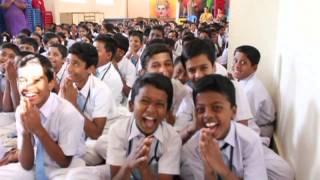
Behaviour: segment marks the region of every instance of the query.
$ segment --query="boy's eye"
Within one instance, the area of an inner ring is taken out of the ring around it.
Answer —
[[[223,106],[219,105],[214,105],[211,107],[214,112],[220,112],[223,108]]]
[[[158,107],[162,107],[161,108],[165,107],[165,104],[161,102],[160,102],[156,103],[157,108]]]
[[[197,113],[199,114],[204,113],[205,109],[206,108],[201,107],[197,107],[196,110]]]

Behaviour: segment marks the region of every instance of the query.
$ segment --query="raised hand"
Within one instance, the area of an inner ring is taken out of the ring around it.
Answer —
[[[148,156],[150,151],[150,147],[152,143],[153,137],[146,137],[136,148],[133,153],[130,154],[127,159],[127,164],[130,169],[138,168],[139,170],[144,169],[148,167]]]

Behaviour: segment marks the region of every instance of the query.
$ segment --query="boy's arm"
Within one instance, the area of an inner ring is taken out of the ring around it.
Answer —
[[[6,80],[6,86],[3,94],[2,101],[2,110],[5,112],[13,112],[14,110],[13,105],[12,103],[10,93],[11,95],[10,90],[11,92],[10,88],[10,84],[8,80]]]
[[[33,134],[35,134],[38,138],[40,142],[43,146],[45,150],[52,160],[54,160],[60,167],[64,168],[69,166],[71,162],[72,158],[72,156],[65,156],[64,153],[60,147],[57,143],[53,141],[49,134],[47,133],[46,129],[42,126],[41,122],[39,109],[35,106],[30,103],[28,99],[22,101],[26,109],[24,114],[23,123],[25,127],[24,129],[26,129]],[[27,144],[25,145],[29,145],[31,144]],[[27,143],[29,142],[28,140]]]
[[[13,61],[8,61],[5,66],[6,70],[7,84],[5,85],[11,88],[7,88],[8,92],[6,92],[6,96],[8,103],[10,100],[11,104],[10,111],[14,111],[17,107],[18,106],[20,101],[20,97],[17,84],[17,73],[16,68]]]
[[[129,167],[125,165],[126,166],[111,166],[113,165],[110,166],[111,170],[111,174],[112,180],[129,180],[130,178],[131,172],[131,168],[129,168]]]
[[[92,139],[97,139],[102,135],[107,119],[108,118],[94,118],[93,121],[91,121],[83,115],[85,118],[84,129],[86,136],[90,137]]]
[[[20,151],[19,152],[19,161],[24,169],[29,170],[33,168],[34,164],[34,151],[32,141],[32,134],[24,131],[22,141],[22,146]]]
[[[53,141],[45,129],[42,126],[34,132],[42,144],[44,148],[47,153],[60,167],[65,168],[69,166],[71,162],[72,158],[72,156],[65,156],[64,153],[60,147],[57,143]]]

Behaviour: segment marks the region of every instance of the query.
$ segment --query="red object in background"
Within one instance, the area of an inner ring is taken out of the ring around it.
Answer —
[[[45,5],[43,0],[32,0],[32,7],[35,9],[39,9],[41,13],[42,19],[42,21],[45,21],[45,11],[46,13]]]
[[[44,24],[44,28],[46,29],[52,25],[53,23],[53,16],[51,11],[45,11],[44,15],[45,13]]]
[[[225,0],[215,0],[214,5],[214,16],[215,18],[218,13],[218,9],[219,9],[223,12],[221,13],[226,13],[224,12],[225,10]]]

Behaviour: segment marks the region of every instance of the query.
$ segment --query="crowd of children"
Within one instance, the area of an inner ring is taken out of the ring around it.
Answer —
[[[234,50],[231,72],[227,72],[228,22],[203,23],[197,24],[187,22],[179,26],[174,22],[162,22],[137,19],[114,24],[105,20],[101,25],[89,22],[83,22],[78,25],[57,24],[44,32],[39,26],[34,33],[24,29],[13,39],[7,34],[2,35],[6,41],[0,44],[0,112],[5,113],[10,112],[15,114],[16,145],[3,154],[0,161],[0,179],[66,179],[70,180],[79,179],[156,179],[167,180],[171,179],[256,180],[294,180],[294,172],[288,163],[270,148],[275,122],[275,108],[270,95],[256,75],[261,54],[257,48],[249,45],[242,45]]]

